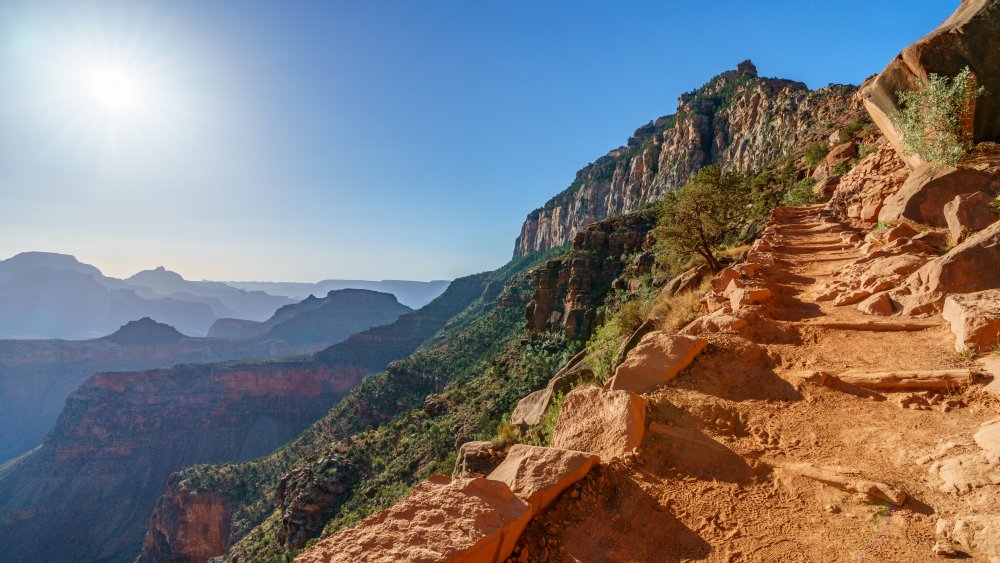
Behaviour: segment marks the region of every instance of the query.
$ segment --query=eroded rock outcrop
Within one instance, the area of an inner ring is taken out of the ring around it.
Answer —
[[[894,223],[905,219],[935,227],[948,227],[944,211],[945,206],[957,196],[984,191],[993,192],[994,176],[977,170],[941,165],[924,164],[911,173],[899,190],[887,198],[878,215],[880,221]]]
[[[510,554],[518,537],[531,516],[531,506],[513,493],[506,483],[485,478],[455,479],[433,475],[429,480],[418,486],[406,500],[363,521],[353,528],[341,531],[306,550],[294,560],[298,563],[433,561],[468,562],[503,562]]]
[[[1000,223],[995,223],[988,228],[976,234],[944,255],[930,261],[909,276],[902,287],[891,292],[892,299],[901,304],[903,313],[914,315],[927,314],[940,311],[947,295],[955,293],[967,293],[1000,288]]]
[[[720,74],[700,89],[680,97],[676,115],[662,117],[638,129],[624,146],[610,152],[578,172],[574,181],[568,188],[527,217],[516,243],[515,256],[554,247],[569,241],[590,223],[636,210],[684,184],[694,171],[709,163],[739,170],[757,169],[811,142],[825,141],[828,134],[861,114],[860,104],[853,98],[855,88],[848,86],[831,86],[811,92],[802,82],[759,77],[753,64],[746,60],[736,69]]]
[[[926,81],[930,74],[952,77],[967,66],[987,93],[977,100],[970,129],[975,142],[1000,140],[1000,63],[996,56],[1000,43],[996,30],[1000,27],[1000,3],[996,0],[964,0],[947,20],[929,34],[907,47],[878,75],[864,84],[860,92],[867,110],[900,155],[914,168],[923,163],[917,155],[904,153],[899,132],[892,123],[890,117],[899,110],[897,93],[915,90],[920,81]]]
[[[552,447],[594,453],[605,459],[623,456],[641,445],[645,430],[647,400],[641,396],[627,391],[611,391],[589,386],[576,389],[566,396],[553,434]]]
[[[596,314],[612,284],[630,267],[638,275],[650,272],[652,260],[626,261],[630,256],[651,258],[649,234],[656,222],[655,214],[645,211],[597,223],[576,234],[573,241],[573,250],[566,258],[550,261],[533,272],[537,288],[526,310],[526,317],[529,328],[535,332],[558,331],[573,339],[587,340],[600,321]]]
[[[955,336],[955,350],[961,352],[972,350],[979,352],[988,352],[1000,346],[1000,290],[993,289],[980,292],[950,295],[946,297],[942,313],[943,318],[950,323],[952,332]]]
[[[658,331],[647,334],[628,355],[623,363],[617,368],[614,376],[608,384],[608,389],[631,391],[637,393],[644,393],[675,378],[681,370],[685,369],[708,344],[707,340],[689,335],[676,335]]]

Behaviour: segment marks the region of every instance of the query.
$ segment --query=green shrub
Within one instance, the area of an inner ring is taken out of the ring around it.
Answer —
[[[782,204],[788,206],[807,205],[820,202],[820,198],[814,194],[813,188],[818,181],[812,178],[805,178],[799,182],[785,193],[782,199]]]
[[[807,166],[814,166],[823,160],[829,152],[830,148],[827,144],[818,142],[810,145],[805,149],[804,155]]]
[[[702,257],[713,270],[718,270],[720,265],[715,255],[717,248],[738,228],[738,224],[747,217],[747,206],[750,202],[747,177],[739,172],[724,171],[717,166],[711,165],[699,169],[683,187],[666,195],[660,204],[660,218],[654,234],[662,252],[668,255],[685,257],[696,254]]]
[[[853,165],[853,161],[845,161],[836,165],[832,170],[832,175],[842,175],[847,173],[851,169]]]
[[[862,159],[871,154],[877,150],[877,145],[873,144],[860,143],[858,146],[858,158]]]
[[[867,126],[873,123],[866,112],[858,117],[853,121],[839,130],[839,138],[842,143],[850,141],[859,136],[862,131],[866,130]]]
[[[891,226],[887,223],[883,221],[878,221],[874,227],[873,226],[873,230],[880,231],[884,231],[889,229]]]
[[[920,82],[916,91],[898,92],[898,98],[901,109],[890,117],[901,132],[905,153],[918,155],[922,159],[929,162],[954,165],[961,161],[973,147],[970,132],[963,124],[971,118],[975,99],[986,92],[976,82],[967,66],[952,79],[931,73],[929,80]]]

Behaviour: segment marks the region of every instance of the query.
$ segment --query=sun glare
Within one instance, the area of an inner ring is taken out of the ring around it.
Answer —
[[[93,72],[90,77],[89,86],[90,93],[96,103],[108,110],[117,111],[127,110],[136,106],[138,101],[137,85],[133,77],[119,69],[109,68],[103,68]]]

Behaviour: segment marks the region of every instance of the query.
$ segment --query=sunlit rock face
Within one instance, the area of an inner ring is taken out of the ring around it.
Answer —
[[[679,97],[677,114],[659,118],[636,130],[626,145],[613,150],[579,171],[570,187],[530,214],[523,225],[515,247],[515,255],[524,255],[570,242],[575,234],[591,223],[635,210],[684,184],[696,170],[705,165],[716,164],[739,170],[753,170],[784,156],[807,143],[826,140],[834,130],[863,113],[852,86],[832,85],[812,92],[802,83],[779,79],[759,77],[753,63],[746,61],[733,70],[722,73],[697,90]]]

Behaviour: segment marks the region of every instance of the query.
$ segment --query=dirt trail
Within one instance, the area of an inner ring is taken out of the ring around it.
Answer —
[[[816,300],[826,283],[864,254],[840,236],[851,229],[830,219],[819,205],[789,209],[779,215],[770,241],[773,264],[764,267],[762,281],[775,297],[748,318],[749,325],[736,333],[707,334],[710,346],[679,378],[647,395],[651,404],[651,425],[639,457],[604,463],[531,523],[513,560],[550,561],[931,561],[934,544],[950,535],[956,520],[974,515],[987,521],[987,531],[967,524],[955,545],[974,560],[990,561],[989,534],[1000,535],[1000,516],[991,533],[988,519],[1000,513],[1000,473],[996,460],[988,461],[972,438],[981,425],[1000,414],[1000,401],[974,384],[942,393],[879,393],[827,379],[825,385],[815,372],[833,375],[847,371],[937,370],[972,366],[970,360],[954,354],[953,336],[939,316],[921,320],[867,316],[855,308]],[[803,463],[826,470],[833,468],[904,491],[909,498],[902,508],[801,476]],[[687,439],[657,431],[659,425],[682,428]]]

